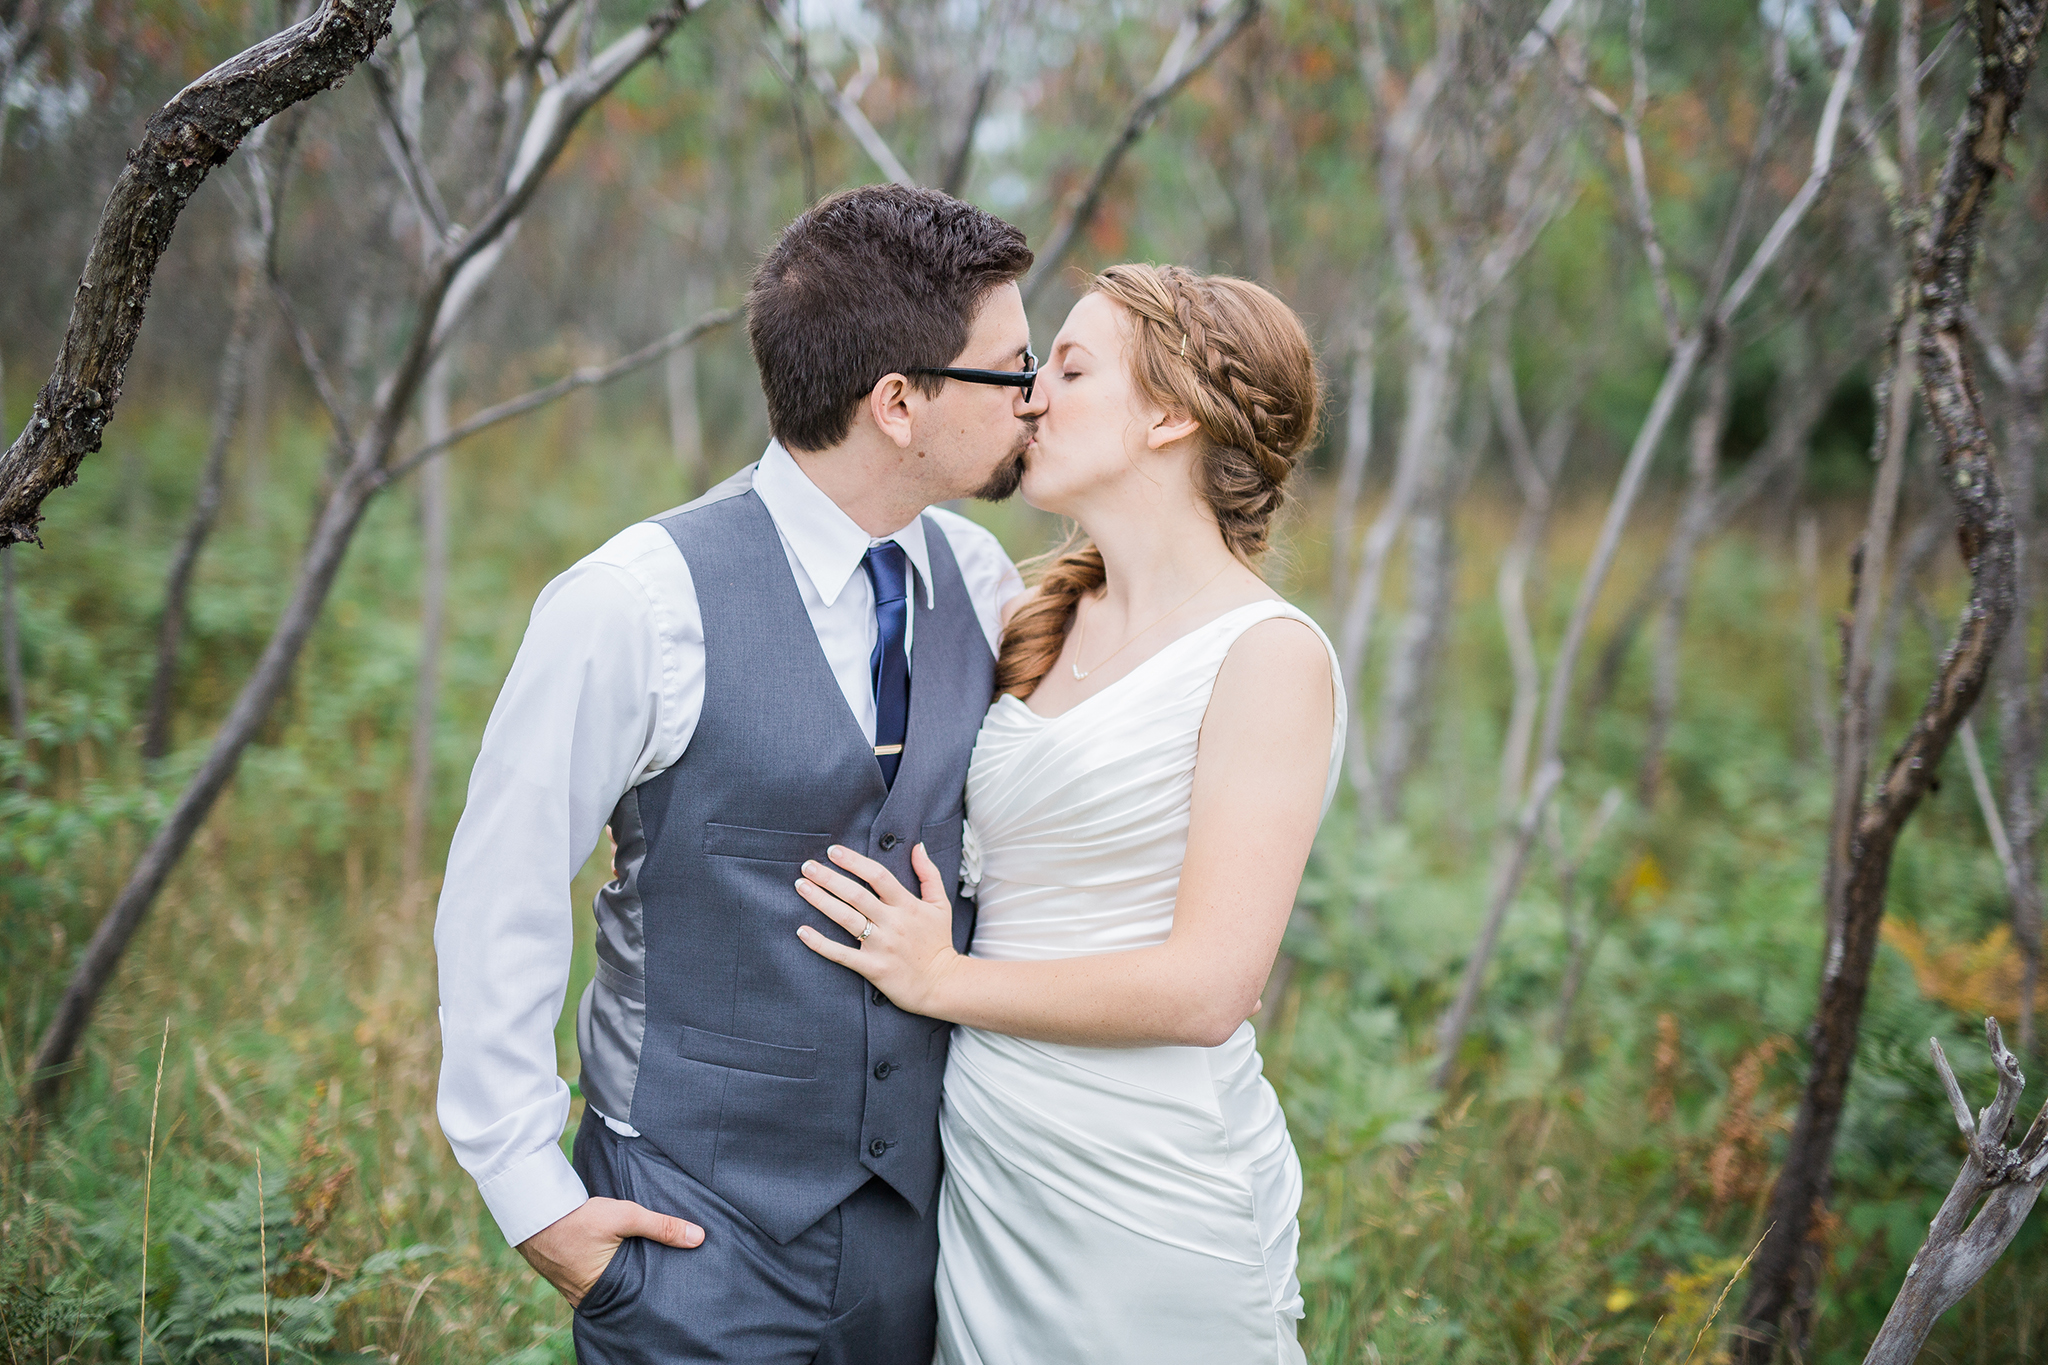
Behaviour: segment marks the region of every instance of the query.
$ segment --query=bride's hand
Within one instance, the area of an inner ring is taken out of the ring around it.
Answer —
[[[884,865],[839,845],[828,848],[828,857],[853,877],[814,860],[803,864],[804,878],[794,883],[800,896],[859,940],[858,946],[840,945],[808,925],[798,927],[798,936],[810,949],[866,978],[900,1008],[915,1014],[935,1015],[939,986],[961,960],[952,942],[953,912],[939,869],[920,842],[911,853],[923,896],[913,896]]]

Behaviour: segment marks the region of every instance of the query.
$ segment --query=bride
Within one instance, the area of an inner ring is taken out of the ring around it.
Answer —
[[[1028,502],[1076,520],[1087,539],[1061,553],[1006,619],[993,704],[978,738],[967,783],[967,881],[979,846],[978,922],[970,956],[953,951],[945,887],[921,846],[914,857],[922,898],[851,849],[806,865],[797,890],[861,941],[856,950],[799,929],[809,947],[861,974],[905,1010],[957,1023],[944,1089],[938,1359],[948,1365],[1042,1362],[1297,1362],[1299,1165],[1247,1021],[1272,966],[1341,752],[1343,706],[1328,640],[1254,572],[1287,478],[1316,431],[1320,396],[1311,347],[1296,315],[1256,284],[1169,267],[1120,265],[1099,275],[1058,334],[1037,387],[1041,409],[1021,488]]]

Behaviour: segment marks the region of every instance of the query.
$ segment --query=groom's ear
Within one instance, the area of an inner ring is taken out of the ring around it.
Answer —
[[[914,438],[914,407],[922,398],[902,374],[892,373],[883,377],[868,394],[866,402],[869,415],[882,435],[902,449],[908,449]]]

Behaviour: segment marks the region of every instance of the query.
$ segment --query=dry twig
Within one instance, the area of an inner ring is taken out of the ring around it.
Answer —
[[[1974,1117],[1937,1038],[1929,1044],[1958,1126],[1969,1146],[1961,1169],[1911,1266],[1899,1293],[1865,1359],[1865,1365],[1910,1365],[1918,1356],[1935,1321],[1980,1281],[2014,1238],[2048,1180],[2048,1105],[2035,1119],[2016,1148],[2005,1146],[2025,1081],[2017,1058],[2005,1047],[1996,1019],[1987,1018],[1984,1025],[1998,1082],[1994,1099]]]

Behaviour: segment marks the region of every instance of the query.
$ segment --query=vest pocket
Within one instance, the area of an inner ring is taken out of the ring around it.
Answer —
[[[925,845],[928,853],[943,871],[947,858],[958,858],[962,843],[964,814],[957,811],[944,819],[924,824],[921,829],[921,840]]]
[[[702,848],[705,854],[780,863],[799,864],[808,859],[824,859],[827,847],[835,840],[831,834],[767,829],[707,822],[704,827]]]
[[[716,1066],[791,1079],[810,1080],[816,1078],[816,1048],[785,1046],[711,1032],[688,1026],[681,1026],[675,1050],[686,1059]]]

